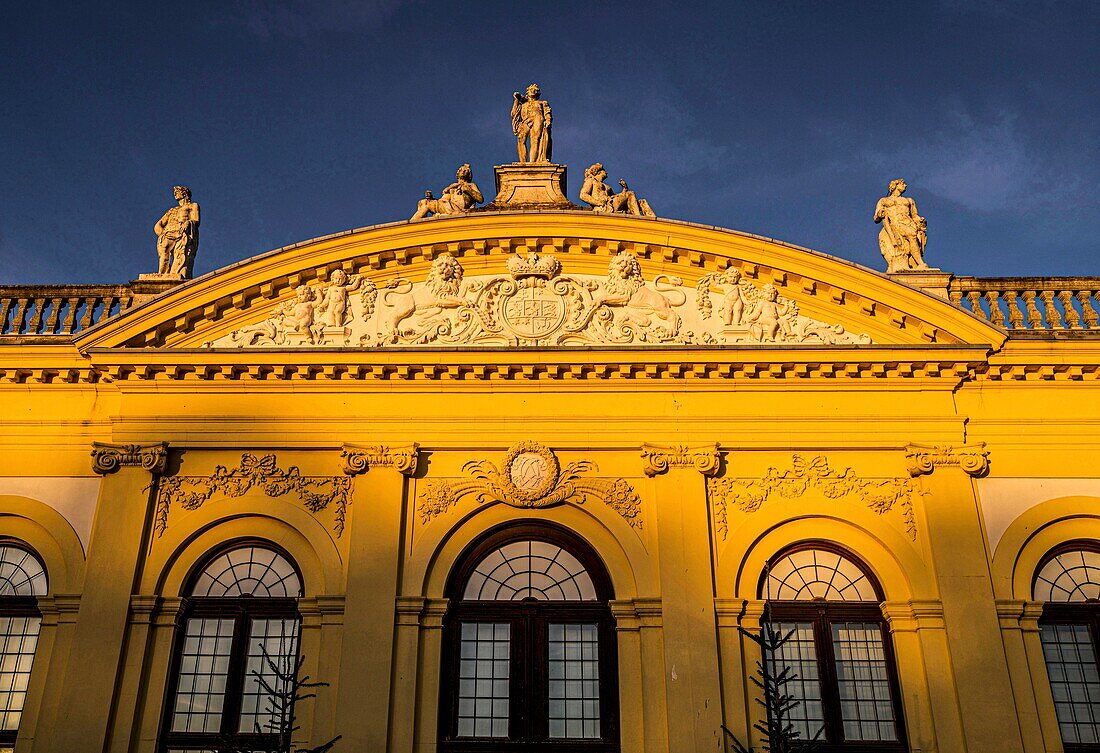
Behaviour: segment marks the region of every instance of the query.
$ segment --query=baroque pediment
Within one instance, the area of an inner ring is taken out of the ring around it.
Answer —
[[[1004,334],[946,302],[857,266],[811,251],[744,234],[663,220],[603,217],[581,212],[502,213],[380,226],[281,249],[190,282],[78,337],[79,347],[238,350],[380,349],[701,347],[710,346],[790,347],[1001,343]]]

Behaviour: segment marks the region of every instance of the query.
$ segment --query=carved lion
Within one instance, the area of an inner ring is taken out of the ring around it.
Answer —
[[[402,279],[395,280],[388,285],[389,289],[383,295],[383,304],[390,308],[382,314],[385,331],[381,334],[391,342],[398,342],[401,324],[411,317],[425,318],[441,314],[444,310],[457,308],[467,305],[467,301],[459,296],[464,274],[461,264],[449,253],[443,253],[434,260],[430,271],[423,285],[418,286],[408,280]]]
[[[680,317],[672,308],[684,304],[687,298],[682,291],[658,287],[663,281],[676,286],[683,284],[681,279],[661,274],[654,278],[654,288],[646,288],[640,264],[631,251],[621,251],[609,263],[605,290],[594,296],[592,313],[602,306],[620,309],[630,323],[643,327],[651,326],[651,317],[655,316],[665,324],[668,336],[674,336],[679,333]]]

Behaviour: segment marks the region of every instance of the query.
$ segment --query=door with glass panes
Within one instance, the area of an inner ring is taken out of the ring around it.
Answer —
[[[565,530],[547,525],[514,525],[491,533],[468,551],[452,575],[448,591],[451,606],[445,625],[439,749],[445,753],[482,753],[524,750],[618,752],[619,744],[615,627],[608,605],[613,596],[609,579],[600,561],[584,542]]]

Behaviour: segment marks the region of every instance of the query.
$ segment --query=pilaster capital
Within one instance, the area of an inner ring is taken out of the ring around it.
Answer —
[[[441,629],[443,625],[443,619],[446,614],[449,604],[449,600],[445,598],[438,599],[425,599],[420,618],[420,624],[422,628],[431,629]]]
[[[973,477],[983,477],[989,470],[989,453],[984,442],[964,445],[938,445],[932,446],[916,444],[911,444],[906,447],[907,468],[911,476],[915,477],[925,474],[931,474],[937,466],[956,466]]]
[[[1044,603],[1024,600],[1006,599],[1000,599],[995,601],[999,624],[1002,629],[1017,629],[1027,632],[1035,632],[1039,630],[1038,623],[1043,611]]]
[[[718,445],[714,444],[690,446],[686,445],[665,446],[646,443],[641,446],[644,473],[650,477],[666,472],[672,468],[694,469],[706,476],[714,476],[719,469],[720,459]]]
[[[904,602],[882,602],[881,609],[892,633],[903,632],[913,632],[925,629],[945,629],[945,623],[942,602],[935,600],[913,600]]]
[[[62,594],[64,595],[43,596],[37,597],[37,606],[42,618],[42,625],[47,626],[56,626],[62,624],[74,624],[79,611],[80,601],[80,595],[72,594]]]
[[[102,475],[113,473],[123,466],[139,466],[150,473],[156,475],[163,473],[166,466],[168,447],[168,442],[148,444],[120,444],[92,442],[92,471]]]
[[[406,476],[412,476],[416,471],[419,455],[419,444],[414,443],[407,445],[393,447],[385,445],[365,445],[361,446],[345,444],[342,449],[341,455],[344,464],[343,469],[345,474],[352,476],[362,474],[375,467],[391,467]]]
[[[154,624],[160,627],[177,627],[183,612],[184,599],[180,597],[162,597],[158,600],[156,608],[153,613],[153,620]]]
[[[743,606],[743,610],[740,616],[740,627],[751,632],[759,631],[761,628],[763,617],[767,607],[767,600],[745,600]]]

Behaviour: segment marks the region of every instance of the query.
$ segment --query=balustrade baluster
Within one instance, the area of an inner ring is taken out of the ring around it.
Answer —
[[[14,299],[10,298],[0,299],[0,334],[7,334],[9,330],[7,324],[8,316],[11,310]]]
[[[1005,318],[1002,310],[1000,307],[1000,297],[998,291],[986,291],[985,296],[990,308],[990,320],[994,325],[1003,327],[1005,323]]]
[[[25,334],[37,334],[42,322],[46,300],[45,298],[28,299],[28,304],[32,299],[35,307],[34,314],[28,323]]]
[[[1077,299],[1080,303],[1085,324],[1088,329],[1096,329],[1100,323],[1100,317],[1097,312],[1092,303],[1092,296],[1095,291],[1087,290],[1081,290],[1076,293]]]
[[[952,303],[960,308],[963,308],[962,303],[962,292],[957,289],[950,289],[948,295],[949,295],[949,299]]]
[[[1006,302],[1008,310],[1008,317],[1009,323],[1012,329],[1021,329],[1024,325],[1024,316],[1019,307],[1018,300],[1018,293],[1015,291],[1003,291],[1002,296]]]
[[[55,334],[60,316],[62,304],[62,298],[52,298],[50,301],[50,311],[43,334]]]
[[[94,315],[94,311],[98,301],[98,297],[93,295],[84,298],[85,310],[81,318],[79,326],[81,330],[88,328],[91,324]]]
[[[1081,329],[1081,319],[1073,304],[1073,295],[1071,291],[1065,290],[1056,293],[1059,300],[1063,304],[1065,327],[1071,329]]]
[[[1054,291],[1050,290],[1040,290],[1039,295],[1043,303],[1046,321],[1046,328],[1051,329],[1056,329],[1065,328],[1061,316],[1054,304]]]
[[[1021,292],[1021,296],[1025,303],[1027,318],[1027,328],[1034,330],[1043,328],[1043,324],[1042,315],[1037,306],[1036,301],[1037,291],[1026,290]]]
[[[68,309],[60,334],[72,334],[73,328],[78,307],[81,299],[76,297],[70,297],[68,300]]]
[[[977,291],[971,291],[966,294],[966,298],[970,305],[973,312],[974,313],[983,317],[988,321],[989,317],[981,306],[981,294]]]

